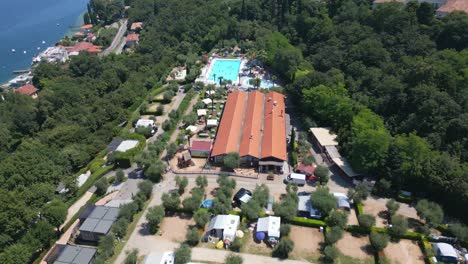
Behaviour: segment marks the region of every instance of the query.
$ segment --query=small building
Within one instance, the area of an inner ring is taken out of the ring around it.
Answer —
[[[69,59],[67,50],[63,47],[62,46],[58,46],[56,47],[49,47],[44,51],[42,52],[37,56],[33,58],[33,64],[36,64],[42,62],[52,63],[56,63],[59,64],[64,63]]]
[[[193,140],[191,143],[190,150],[192,157],[200,157],[204,158],[209,157],[212,147],[212,141]]]
[[[207,98],[203,99],[202,101],[205,105],[206,106],[210,104],[212,104],[213,101],[211,100],[213,99]]]
[[[79,218],[81,224],[79,230],[79,239],[86,241],[98,242],[100,237],[108,234],[111,228],[112,224],[116,221],[118,216],[119,210],[118,208],[102,206],[94,206],[90,205],[80,214]]]
[[[301,195],[299,196],[298,197],[298,203],[297,212],[298,216],[300,216],[310,218],[316,218],[318,219],[322,217],[321,213],[316,209],[312,207],[312,202],[309,195],[305,196],[306,195]]]
[[[76,184],[78,188],[84,185],[84,184],[88,179],[91,175],[91,172],[89,171],[85,172],[87,173],[80,174],[76,180]]]
[[[64,47],[67,51],[69,56],[75,56],[79,54],[80,52],[85,51],[92,54],[97,54],[101,52],[102,50],[102,46],[97,46],[89,42],[87,42],[81,41],[83,42],[78,42],[73,46]]]
[[[173,264],[175,260],[175,256],[173,252],[152,252],[146,256],[143,261],[143,264]]]
[[[130,30],[134,32],[136,32],[142,29],[143,27],[143,22],[135,22],[131,24]]]
[[[192,166],[192,158],[190,154],[191,153],[187,151],[187,152],[182,153],[182,155],[178,157],[178,167],[181,168],[186,168],[190,166]]]
[[[310,130],[312,134],[312,141],[318,146],[321,151],[321,152],[325,152],[325,147],[330,146],[335,146],[339,145],[337,139],[336,141],[337,135],[332,132],[330,128],[322,127],[313,127],[315,128],[310,128]]]
[[[190,131],[191,134],[195,134],[198,130],[198,127],[193,125],[189,125],[185,130],[188,131]]]
[[[466,0],[443,0],[447,2],[446,3],[436,10],[436,15],[439,17],[443,17],[452,12],[457,11],[462,11],[466,13],[468,13],[468,1]]]
[[[302,163],[300,163],[297,168],[296,171],[298,173],[304,174],[308,177],[313,176],[314,174],[315,169],[317,165],[316,164],[306,165]]]
[[[432,245],[435,257],[436,257],[437,261],[445,263],[459,263],[458,260],[458,255],[454,247],[451,245],[447,243],[433,243]]]
[[[58,195],[59,194],[63,195],[69,192],[69,190],[63,182],[60,182],[57,186],[55,191]]]
[[[126,38],[126,44],[125,44],[127,48],[130,48],[138,45],[139,39],[139,34],[133,33],[129,34],[128,34]]]
[[[19,87],[13,91],[23,95],[27,95],[33,97],[31,98],[36,99],[38,96],[37,92],[40,90],[36,88],[36,87],[31,84],[26,84],[26,85]]]
[[[237,215],[218,215],[211,219],[208,230],[209,234],[218,238],[223,241],[228,240],[232,243],[235,239],[235,235],[240,221],[240,217]]]
[[[93,25],[91,24],[87,24],[80,26],[80,32],[85,33],[90,33],[92,31]]]
[[[150,119],[140,119],[136,122],[135,127],[136,128],[137,128],[141,127],[146,128],[150,127],[151,129],[151,135],[154,135],[157,131],[157,126],[155,125],[155,121]]]
[[[346,194],[342,193],[333,193],[333,194],[337,201],[337,208],[339,209],[350,210],[351,208],[350,201]]]
[[[258,219],[256,227],[256,232],[264,232],[267,238],[268,238],[268,242],[273,246],[279,242],[280,237],[280,233],[281,217],[269,216],[268,217],[260,218]]]
[[[46,264],[88,264],[92,263],[96,254],[97,250],[94,248],[77,246],[69,245],[63,245],[57,244],[51,251],[51,252],[45,259]]]

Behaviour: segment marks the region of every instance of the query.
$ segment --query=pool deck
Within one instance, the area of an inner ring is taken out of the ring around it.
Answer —
[[[249,80],[253,78],[247,76],[243,76],[239,77],[241,72],[243,72],[243,69],[246,69],[247,67],[248,60],[244,58],[235,58],[231,59],[221,58],[210,58],[210,63],[204,66],[201,70],[201,75],[195,81],[202,81],[205,85],[212,84],[216,85],[217,82],[208,79],[213,68],[215,64],[216,60],[242,60],[237,75],[238,76],[236,80],[232,82],[233,86],[237,86],[247,88],[253,88],[253,86],[249,84]],[[273,86],[271,80],[267,80],[263,79],[261,84],[265,83],[272,84],[268,86],[261,85],[260,88],[267,89]]]

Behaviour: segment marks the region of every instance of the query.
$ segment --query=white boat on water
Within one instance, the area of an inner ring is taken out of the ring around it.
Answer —
[[[17,51],[15,49],[11,49],[11,50],[13,53]]]

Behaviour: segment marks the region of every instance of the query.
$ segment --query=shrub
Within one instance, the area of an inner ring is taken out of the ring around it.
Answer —
[[[193,247],[197,245],[199,245],[198,244],[200,240],[200,236],[197,228],[195,227],[192,228],[187,230],[186,239],[186,243],[191,246]]]
[[[140,192],[148,199],[151,195],[153,187],[153,183],[151,181],[147,180],[144,181],[139,183],[138,186]]]
[[[354,189],[350,189],[348,192],[348,197],[354,201],[355,203],[359,203],[367,199],[369,192],[367,185],[363,182],[360,182]]]
[[[181,196],[185,191],[186,186],[187,188],[188,182],[188,178],[185,176],[181,177],[177,175],[175,179],[176,185],[178,188],[178,192]]]
[[[389,237],[388,235],[384,233],[380,233],[372,231],[370,235],[370,242],[375,251],[378,252],[384,249],[387,245],[389,241]]]
[[[147,138],[152,136],[152,127],[148,126],[149,127],[140,127],[142,126],[135,128],[135,133],[145,136]]]
[[[132,251],[127,253],[127,256],[125,260],[125,264],[137,264],[138,258],[138,251],[137,249],[133,249]]]
[[[242,213],[250,220],[255,220],[259,218],[262,211],[262,208],[258,202],[257,200],[252,199],[247,203],[243,203],[241,206]]]
[[[169,211],[174,212],[178,210],[180,205],[180,196],[178,193],[174,192],[170,193],[163,193],[162,198],[163,206]]]
[[[226,168],[233,169],[238,168],[240,165],[240,158],[238,153],[234,152],[230,153],[228,153],[224,158],[224,165]]]
[[[242,244],[241,239],[238,239],[234,240],[234,241],[229,248],[229,250],[233,251],[234,252],[240,252],[242,247]]]
[[[208,186],[208,182],[206,176],[198,175],[200,176],[197,176],[196,180],[196,184],[199,188],[203,189],[207,187]]]
[[[390,228],[391,232],[397,236],[402,236],[406,234],[408,229],[408,223],[407,219],[403,217],[398,215],[395,215],[391,217],[391,219],[392,227]]]
[[[175,95],[173,91],[166,91],[165,93],[164,91],[163,98],[164,103],[169,103],[172,99],[174,96]]]
[[[187,244],[183,244],[178,248],[176,249],[174,253],[175,255],[175,264],[185,264],[191,261],[191,249]]]
[[[101,177],[95,184],[96,190],[96,194],[100,195],[104,195],[106,193],[109,186],[109,185],[108,181],[106,177]]]
[[[207,211],[203,210],[198,210],[194,215],[194,220],[198,227],[199,226],[200,228],[204,228],[206,224],[210,221],[210,215]]]
[[[156,113],[154,113],[158,116],[160,116],[164,114],[164,106],[160,105],[156,108]]]
[[[129,221],[125,218],[120,218],[113,224],[112,228],[112,232],[119,238],[123,238],[126,234],[128,225],[129,225]]]
[[[243,258],[240,256],[232,254],[228,255],[225,259],[225,264],[242,264],[243,262]]]
[[[326,223],[331,227],[335,226],[339,226],[342,229],[346,228],[348,215],[347,213],[336,210],[333,210],[326,219]]]
[[[443,216],[443,211],[441,207],[441,206],[436,203],[435,203],[424,199],[419,201],[416,205],[416,209],[418,216],[425,220],[427,225],[431,226],[432,227],[436,226],[442,222]]]
[[[289,253],[293,250],[294,246],[294,242],[292,240],[285,238],[284,238],[280,240],[280,241],[275,247],[272,253],[272,256],[275,257],[282,259],[287,259],[289,255]]]
[[[291,224],[300,226],[311,227],[315,228],[322,227],[326,226],[326,223],[324,221],[315,219],[308,219],[300,217],[294,217],[290,222]]]
[[[288,224],[281,224],[280,227],[280,233],[282,237],[287,236],[288,236],[291,230],[291,226]]]
[[[468,227],[464,225],[459,223],[454,223],[456,224],[450,224],[448,227],[448,229],[454,236],[463,241],[468,241]]]
[[[335,259],[339,258],[338,257],[340,252],[339,251],[335,246],[327,245],[324,249],[324,257],[325,261],[329,262],[334,263]]]
[[[335,226],[328,229],[325,235],[325,239],[326,243],[330,245],[335,243],[343,237],[343,231],[339,226]]]
[[[376,221],[375,217],[371,215],[367,214],[363,214],[358,216],[359,225],[365,228],[369,228],[375,225]]]
[[[328,168],[322,165],[319,165],[315,168],[314,173],[314,174],[318,179],[320,183],[321,184],[323,185],[327,183],[329,179],[329,172]]]
[[[326,187],[319,186],[315,191],[311,193],[311,199],[312,203],[317,210],[325,217],[329,215],[329,214],[332,210],[337,208],[337,204],[336,199],[333,194],[330,193],[328,188]]]
[[[150,230],[150,232],[154,234],[158,229],[159,224],[160,224],[163,219],[165,215],[165,212],[164,207],[160,206],[155,206],[148,209],[148,214],[147,212],[146,218],[148,222]]]
[[[391,199],[387,201],[386,206],[388,212],[390,217],[394,215],[398,210],[400,205],[393,199]]]
[[[118,170],[117,168],[116,175],[116,181],[120,183],[121,182],[123,182],[125,178],[125,174],[123,170],[119,168]]]

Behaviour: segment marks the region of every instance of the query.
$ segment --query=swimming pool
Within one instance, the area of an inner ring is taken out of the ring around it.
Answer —
[[[240,67],[241,63],[241,60],[237,59],[215,59],[215,61],[207,80],[212,81],[219,82],[219,77],[223,77],[224,80],[230,80],[234,82],[237,81]]]

